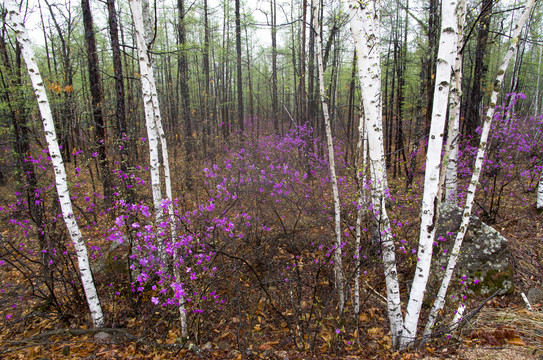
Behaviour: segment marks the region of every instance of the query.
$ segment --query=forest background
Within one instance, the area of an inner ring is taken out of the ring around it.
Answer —
[[[356,7],[335,1],[247,2],[168,1],[140,2],[43,1],[16,3],[30,33],[38,71],[32,71],[6,6],[2,8],[2,28],[0,37],[2,232],[0,251],[2,331],[7,355],[22,345],[12,340],[51,329],[97,327],[129,330],[123,334],[146,340],[144,352],[178,350],[189,342],[201,347],[210,341],[222,350],[235,349],[248,356],[263,356],[267,349],[364,353],[403,349],[412,341],[428,341],[414,335],[401,345],[401,333],[395,333],[386,256],[386,246],[393,244],[399,282],[397,296],[407,301],[420,253],[421,204],[428,188],[424,180],[435,110],[440,43],[444,30],[442,22],[458,14],[437,1],[380,3],[376,46],[380,53],[379,100],[383,158],[387,180],[380,199],[374,190],[385,183],[377,178],[370,137],[361,125],[369,114],[359,59],[373,51],[356,55],[351,29]],[[453,50],[463,56],[461,79],[455,86],[459,97],[458,190],[453,193],[438,192],[434,198],[465,206],[488,108],[494,90],[498,95],[496,111],[493,115],[472,212],[513,240],[516,295],[542,280],[540,216],[536,209],[537,187],[542,171],[541,4],[536,1],[515,43],[515,25],[526,8],[524,2],[468,1],[460,47]],[[472,278],[450,290],[449,306],[476,306],[482,299],[470,291],[481,279]],[[40,72],[54,122],[53,132],[45,126],[32,75]],[[38,347],[23,345],[21,351],[54,352],[64,348],[49,344]],[[499,70],[512,43],[518,45],[505,73]],[[58,158],[65,169],[66,194],[59,190]],[[439,149],[441,172],[450,164],[448,150]],[[429,318],[432,296],[427,295],[421,316]],[[61,157],[52,150],[50,133],[55,132]],[[439,313],[444,325],[454,311]],[[88,293],[93,286],[99,313]],[[141,6],[141,29],[134,13]],[[444,139],[451,139],[450,130],[441,130]],[[83,247],[88,264],[82,265]],[[505,76],[496,87],[496,76]]]

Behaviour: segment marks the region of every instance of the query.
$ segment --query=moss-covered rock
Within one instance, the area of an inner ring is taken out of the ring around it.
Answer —
[[[472,216],[461,250],[460,258],[456,266],[454,280],[449,289],[449,293],[469,293],[481,296],[487,296],[499,290],[502,295],[513,290],[513,270],[510,263],[511,255],[508,245],[508,240],[493,228],[485,224],[476,216]],[[462,211],[458,206],[443,205],[440,210],[440,217],[437,224],[436,233],[436,240],[434,246],[434,257],[431,280],[429,284],[429,294],[436,294],[443,276],[443,271],[447,264],[462,218]]]

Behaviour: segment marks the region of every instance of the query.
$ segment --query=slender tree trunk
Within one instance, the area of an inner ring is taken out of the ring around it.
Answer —
[[[425,75],[426,75],[425,83],[426,87],[426,113],[424,134],[428,135],[430,128],[433,104],[433,96],[435,85],[436,66],[438,47],[437,47],[439,36],[438,38],[438,33],[440,21],[439,0],[429,0],[429,7],[428,36],[428,48],[426,53],[424,66],[426,67]]]
[[[278,92],[277,65],[277,32],[276,25],[277,27],[276,6],[276,0],[270,0],[271,10],[271,29],[272,51],[272,113],[274,130],[276,135],[280,135],[279,124]]]
[[[156,87],[150,55],[147,45],[144,26],[141,0],[129,0],[130,6],[135,29],[142,86],[143,99],[145,110],[145,115],[149,141],[150,161],[153,198],[157,223],[160,223],[163,213],[162,206],[160,174],[160,163],[158,157],[159,150],[158,143],[160,140],[164,172],[164,179],[167,201],[167,205],[173,242],[177,241],[177,233],[175,223],[175,218],[173,208],[173,201],[168,152],[165,133],[162,126],[162,122]],[[179,302],[180,319],[183,337],[187,336],[186,314],[184,307],[184,298],[180,297]],[[159,252],[162,259],[165,263],[165,246],[162,239],[160,239]]]
[[[119,38],[119,28],[117,14],[115,6],[115,0],[107,0],[109,33],[112,49],[115,86],[116,102],[115,111],[117,122],[117,146],[119,147],[120,159],[120,168],[123,173],[127,174],[132,162],[129,155],[130,140],[128,133],[126,115],[126,99],[124,82],[123,77],[123,69]],[[131,186],[126,186],[127,197],[130,201],[133,197],[133,192]],[[130,177],[127,177],[125,181],[131,182]]]
[[[345,162],[349,164],[349,150],[354,156],[351,158],[356,161],[359,157],[359,154],[354,155],[353,143],[354,137],[353,125],[354,121],[355,111],[354,99],[355,95],[355,88],[356,66],[356,56],[357,58],[356,50],[353,50],[353,56],[351,78],[349,86],[348,110],[347,117],[347,130],[346,128],[347,142],[348,146],[345,153]],[[356,151],[360,150],[357,147]]]
[[[494,0],[482,0],[481,7],[481,17],[479,25],[475,57],[475,65],[472,78],[472,86],[470,90],[466,107],[466,121],[465,119],[466,128],[464,132],[465,135],[474,135],[476,129],[480,124],[480,117],[479,113],[483,95],[481,88],[483,84],[483,80],[487,71],[487,67],[485,63],[485,55],[487,51],[487,46],[489,34],[489,30]]]
[[[441,286],[429,316],[424,335],[428,337],[431,333],[438,314],[445,304],[445,297],[459,256],[462,243],[469,225],[476,188],[479,182],[480,173],[481,173],[486,150],[489,132],[494,115],[499,93],[500,93],[504,76],[511,59],[517,51],[520,40],[520,33],[529,16],[535,0],[528,0],[524,11],[514,28],[515,30],[509,47],[506,53],[503,61],[498,71],[491,96],[490,104],[487,110],[483,126],[472,177],[469,184],[462,219],[448,263]]]
[[[185,15],[184,0],[178,0],[177,4],[178,10],[178,42],[180,48],[178,54],[178,64],[179,88],[181,100],[181,119],[183,123],[185,152],[186,160],[186,175],[187,189],[192,190],[192,174],[191,167],[194,150],[194,145],[192,119],[190,105],[189,76],[188,69],[186,42]]]
[[[358,139],[356,151],[356,176],[358,193],[356,227],[355,250],[355,268],[354,299],[354,311],[357,316],[360,312],[360,267],[361,263],[360,258],[360,249],[362,230],[362,217],[367,208],[367,204],[365,192],[366,177],[367,171],[367,136],[365,120],[362,112],[363,106],[361,102],[361,113],[359,118],[358,135]]]
[[[419,245],[417,257],[417,264],[407,307],[402,335],[401,348],[405,348],[413,343],[416,339],[417,327],[430,270],[437,215],[439,180],[444,131],[451,77],[451,69],[454,63],[457,46],[458,21],[455,15],[457,4],[457,0],[443,0],[442,5],[442,21],[436,73],[436,85],[433,98],[432,119],[428,144],[420,231]]]
[[[298,96],[300,115],[299,124],[304,125],[307,120],[307,103],[305,71],[306,67],[305,61],[306,47],[306,35],[307,13],[307,0],[302,0],[302,22],[300,23],[301,29],[300,55],[299,60],[299,70],[300,78]]]
[[[238,125],[241,132],[245,131],[244,130],[244,115],[243,92],[242,69],[241,54],[242,56],[241,43],[241,32],[240,9],[240,0],[235,0],[235,12],[236,34],[236,44],[237,66],[237,95],[238,107],[237,111],[238,119]]]
[[[102,108],[104,100],[99,68],[99,62],[94,32],[92,15],[89,0],[82,0],[83,23],[85,32],[85,41],[86,45],[90,88],[95,129],[95,144],[98,154],[98,159],[103,187],[105,196],[105,203],[110,204],[114,201],[113,186],[111,179],[106,149],[106,138],[107,134]]]
[[[539,109],[540,86],[541,66],[543,55],[543,45],[540,45],[540,49],[539,60],[537,70],[537,81],[535,97],[534,118],[536,118],[538,114],[539,110]]]
[[[451,95],[448,124],[448,133],[444,166],[446,166],[446,172],[444,170],[442,175],[446,174],[446,178],[445,182],[446,186],[445,201],[452,204],[456,204],[458,200],[457,195],[458,154],[460,131],[460,108],[462,92],[462,66],[463,58],[462,49],[464,45],[464,27],[466,12],[466,0],[460,0],[457,11],[458,19],[458,30],[457,51],[454,69],[454,81],[451,87]]]
[[[332,187],[334,201],[335,223],[335,229],[336,241],[334,255],[335,284],[339,299],[339,306],[341,312],[345,306],[344,290],[344,281],[342,267],[342,249],[340,207],[340,202],[336,175],[334,147],[331,130],[327,101],[325,97],[324,72],[322,57],[322,41],[320,33],[320,24],[319,22],[317,0],[312,0],[311,6],[314,16],[313,28],[316,33],[316,51],[319,77],[320,95],[324,116],[328,153],[328,158]]]
[[[47,61],[49,74],[52,74],[51,68],[51,64],[49,52],[49,47],[47,38],[47,34],[41,6],[41,2],[38,2],[39,9],[42,28],[44,39],[44,41],[46,52]]]
[[[251,60],[249,49],[249,41],[246,41],[246,45],[247,67],[247,78],[248,82],[249,102],[249,116],[251,120],[251,124],[253,127],[253,132],[254,130],[254,108],[253,89],[251,73]],[[245,27],[245,33],[246,39],[249,39],[248,34],[247,27]]]
[[[210,39],[208,17],[208,0],[204,0],[204,37],[203,60],[203,67],[205,78],[204,108],[204,120],[203,118],[204,132],[203,143],[204,157],[206,156],[207,148],[211,140],[211,130],[210,107],[209,108],[210,100],[210,74],[209,51],[209,43]]]
[[[315,34],[314,30],[309,32],[308,57],[308,105],[307,103],[308,108],[307,115],[313,130],[311,133],[311,137],[314,138],[318,133],[318,128],[319,124],[318,119],[317,96],[318,87],[315,86]],[[312,24],[314,21],[314,15],[311,11],[310,19]]]
[[[366,122],[370,172],[372,184],[371,190],[372,206],[372,214],[379,227],[379,232],[382,248],[382,259],[387,291],[387,306],[391,333],[394,347],[398,345],[402,329],[402,318],[398,275],[396,267],[395,248],[393,238],[390,229],[390,223],[385,206],[385,201],[388,190],[383,142],[381,95],[381,78],[379,45],[380,37],[379,25],[380,5],[379,1],[371,1],[362,9],[358,1],[349,0],[350,23],[354,41],[358,56],[358,69]]]
[[[37,234],[40,250],[43,279],[48,292],[47,296],[49,301],[54,302],[55,298],[54,288],[55,284],[50,264],[52,249],[47,235],[44,229],[44,213],[43,201],[39,201],[38,179],[33,162],[28,160],[31,153],[29,114],[17,104],[24,104],[19,91],[11,91],[15,88],[9,88],[12,83],[19,89],[22,85],[22,57],[21,48],[18,43],[15,44],[16,68],[14,69],[10,61],[5,39],[7,32],[5,18],[3,20],[2,36],[0,36],[0,63],[3,67],[0,71],[0,79],[3,88],[2,97],[12,121],[15,140],[14,153],[17,164],[21,170],[21,186],[16,187],[20,193],[25,193],[30,217],[37,227]],[[7,16],[4,12],[1,16]]]
[[[89,262],[88,255],[84,240],[75,218],[67,182],[67,178],[57,139],[50,105],[46,93],[43,80],[36,62],[29,34],[20,15],[18,6],[14,0],[7,0],[5,5],[8,10],[10,23],[15,33],[17,40],[21,47],[21,51],[26,64],[40,111],[49,152],[55,175],[55,181],[63,217],[76,251],[81,278],[94,326],[99,327],[104,326],[104,318],[94,282]]]
[[[143,101],[147,131],[148,142],[149,146],[151,185],[153,200],[157,222],[161,221],[163,213],[161,204],[162,196],[160,173],[159,149],[158,147],[159,139],[152,100],[152,93],[151,82],[155,82],[152,73],[152,66],[148,63],[149,59],[143,26],[143,19],[141,13],[141,0],[130,0],[130,4],[135,28],[138,57],[140,65],[140,73],[142,88]]]

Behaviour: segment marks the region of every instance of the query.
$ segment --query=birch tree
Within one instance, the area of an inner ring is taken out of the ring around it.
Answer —
[[[171,235],[175,242],[177,235],[175,224],[175,217],[173,207],[173,201],[167,143],[165,134],[163,129],[159,103],[150,54],[146,40],[143,13],[141,0],[129,0],[130,6],[134,23],[136,37],[138,56],[142,86],[142,91],[145,113],[146,125],[149,141],[150,164],[153,199],[157,223],[162,222],[163,210],[160,174],[160,164],[158,143],[160,142],[163,162],[167,206],[171,229]],[[179,300],[179,308],[182,331],[182,336],[187,337],[187,333],[186,314],[183,296]],[[161,258],[165,261],[165,255],[163,239],[160,239],[159,250]],[[180,273],[176,272],[176,280],[180,282]]]
[[[352,0],[348,2],[350,15],[350,24],[356,49],[358,54],[357,62],[365,116],[370,169],[372,209],[372,213],[379,228],[380,239],[382,247],[382,258],[387,290],[387,304],[390,327],[394,346],[398,345],[402,329],[402,318],[398,277],[396,266],[395,249],[392,234],[390,230],[390,223],[385,206],[385,201],[388,190],[383,142],[381,95],[381,78],[379,40],[379,16],[380,4],[379,0],[374,0],[362,2]]]
[[[340,311],[343,311],[345,302],[344,295],[344,280],[342,268],[342,250],[341,227],[341,217],[340,203],[335,166],[335,158],[333,141],[330,123],[328,104],[325,96],[324,75],[324,70],[322,52],[322,41],[318,13],[318,9],[316,0],[312,0],[311,4],[313,15],[313,29],[316,33],[317,45],[317,51],[316,51],[319,76],[319,83],[320,95],[324,117],[326,135],[328,152],[328,158],[330,174],[332,185],[334,203],[335,223],[335,232],[336,238],[334,255],[335,284],[339,298],[339,305]]]
[[[354,310],[355,314],[359,314],[360,310],[360,249],[362,230],[362,219],[366,206],[366,200],[364,190],[364,184],[366,183],[367,146],[366,131],[363,113],[359,118],[358,137],[356,152],[356,177],[358,189],[357,214],[355,229],[355,265],[356,273],[354,279]],[[361,109],[364,107],[361,103]]]
[[[460,110],[462,90],[462,70],[463,58],[462,49],[464,45],[464,36],[463,32],[466,13],[466,0],[460,0],[457,9],[458,26],[457,45],[457,49],[454,70],[454,81],[451,87],[451,96],[449,112],[448,129],[448,135],[446,147],[446,171],[442,171],[445,175],[446,193],[446,202],[456,204],[457,200],[457,185],[458,163],[458,153],[460,117]]]
[[[520,33],[529,16],[535,0],[528,0],[524,11],[515,26],[511,42],[503,61],[498,71],[491,96],[490,104],[487,110],[483,125],[473,173],[469,185],[461,223],[455,241],[441,285],[433,305],[424,333],[425,336],[429,336],[435,323],[438,313],[443,307],[445,303],[445,298],[460,252],[461,246],[469,224],[475,194],[483,164],[491,123],[494,116],[496,104],[503,80],[510,61],[517,51],[520,39]]]
[[[457,50],[457,19],[455,15],[457,4],[457,0],[443,0],[442,5],[442,19],[441,32],[436,71],[436,82],[432,112],[432,119],[428,144],[421,216],[420,234],[416,268],[406,312],[402,337],[401,347],[405,348],[415,340],[420,312],[429,276],[437,216],[438,196],[441,161],[441,152],[443,144],[444,128],[448,103],[451,75],[451,70]]]
[[[160,175],[160,169],[159,150],[158,146],[159,138],[157,126],[155,119],[155,109],[153,108],[152,91],[152,83],[154,83],[154,76],[148,52],[144,29],[141,0],[130,0],[130,6],[134,23],[137,46],[137,51],[140,68],[140,75],[142,86],[142,93],[149,149],[150,169],[152,195],[157,221],[162,218],[163,210],[161,205],[162,195]]]
[[[43,80],[36,62],[29,33],[25,27],[15,0],[8,0],[4,3],[8,12],[9,23],[13,30],[20,46],[22,55],[27,67],[28,72],[38,104],[49,153],[55,174],[55,182],[63,218],[76,251],[81,279],[94,327],[102,327],[104,323],[104,318],[91,271],[87,250],[83,237],[75,218],[67,182],[67,178],[63,160],[60,151],[50,106]]]

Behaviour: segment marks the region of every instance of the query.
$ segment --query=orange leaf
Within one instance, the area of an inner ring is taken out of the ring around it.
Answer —
[[[522,339],[518,337],[513,337],[515,338],[508,339],[507,342],[508,344],[520,346],[525,346],[526,344]]]

